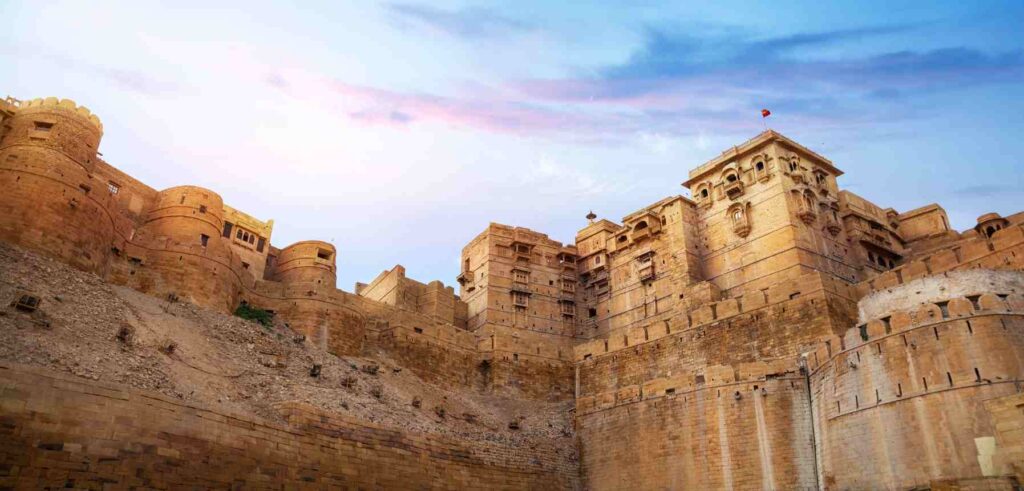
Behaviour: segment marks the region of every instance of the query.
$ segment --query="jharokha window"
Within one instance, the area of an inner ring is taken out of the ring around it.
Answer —
[[[529,283],[529,272],[524,271],[520,270],[513,270],[513,277],[514,281],[521,283]]]
[[[258,237],[255,233],[251,232],[240,227],[236,227],[236,233],[235,238],[240,241],[247,243],[251,245],[255,243]]]

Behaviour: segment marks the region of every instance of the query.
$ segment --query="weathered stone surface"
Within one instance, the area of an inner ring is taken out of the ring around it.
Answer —
[[[684,184],[694,197],[670,196],[628,215],[618,223],[593,216],[570,245],[525,228],[491,224],[461,251],[460,295],[440,282],[416,283],[399,265],[349,293],[336,289],[336,250],[332,244],[306,240],[281,249],[269,245],[274,222],[258,220],[225,204],[215,192],[187,185],[157,192],[106,163],[96,153],[103,128],[96,117],[76,104],[51,98],[23,103],[9,98],[0,104],[0,238],[149,294],[188,301],[228,313],[241,302],[272,311],[310,343],[338,355],[383,353],[425,380],[451,389],[575,403],[580,468],[566,468],[499,447],[421,437],[287,405],[288,428],[265,428],[261,421],[177,407],[174,401],[151,402],[135,392],[78,392],[68,397],[84,408],[95,435],[62,422],[74,412],[56,396],[73,390],[12,369],[3,372],[0,400],[8,441],[0,468],[0,486],[44,487],[112,482],[150,487],[215,486],[419,488],[567,488],[608,489],[901,489],[1003,489],[1020,476],[1019,414],[1009,408],[1024,376],[1024,276],[1024,215],[984,214],[971,231],[952,231],[944,209],[933,204],[899,214],[837,187],[842,171],[826,158],[770,129],[692,170]],[[204,462],[197,473],[180,473],[181,460]],[[181,422],[198,423],[210,433],[181,432]],[[132,417],[147,404],[164,408],[146,418]],[[453,417],[439,404],[438,418]]]

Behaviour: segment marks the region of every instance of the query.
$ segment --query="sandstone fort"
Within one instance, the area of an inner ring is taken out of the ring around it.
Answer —
[[[103,127],[97,116],[71,100],[53,98],[0,101],[0,240],[4,245],[0,287],[4,349],[0,353],[0,489],[983,489],[1016,490],[1024,477],[1024,215],[985,214],[967,231],[954,230],[938,204],[897,211],[838,188],[840,165],[775,131],[766,131],[675,177],[693,196],[668,196],[617,220],[589,215],[572,243],[560,243],[540,231],[492,223],[462,249],[457,287],[414,281],[399,265],[347,291],[336,285],[337,248],[324,241],[273,244],[274,223],[229,206],[215,190],[186,185],[157,191],[101,159]],[[230,316],[240,308],[273,316],[267,327]]]

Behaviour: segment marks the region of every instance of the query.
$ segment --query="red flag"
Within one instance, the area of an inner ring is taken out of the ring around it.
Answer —
[[[766,118],[771,115],[771,112],[767,109],[762,109],[761,112],[763,118]]]

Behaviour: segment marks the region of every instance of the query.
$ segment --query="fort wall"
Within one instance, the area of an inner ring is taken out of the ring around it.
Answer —
[[[578,411],[577,430],[583,450],[581,466],[587,489],[810,489],[815,488],[813,439],[805,380],[799,376],[784,376],[768,380],[731,381],[729,377],[720,380],[710,379],[704,384],[664,382],[656,389],[649,384],[644,391],[620,391],[612,406],[606,399],[594,407],[583,398]]]
[[[983,401],[1016,393],[1024,375],[1024,298],[1017,294],[985,293],[974,296],[956,297],[936,303],[926,303],[912,311],[897,311],[846,332],[844,336],[830,340],[806,356],[812,391],[819,459],[820,480],[826,488],[907,488],[941,480],[987,476],[979,464],[978,438],[991,438],[996,429]],[[858,470],[862,465],[877,470],[867,474]]]
[[[439,281],[419,283],[399,265],[349,293],[336,289],[337,250],[325,241],[302,241],[281,249],[269,245],[273,225],[228,206],[212,191],[188,185],[156,191],[104,162],[96,151],[103,131],[97,117],[72,102],[52,98],[21,103],[8,98],[0,106],[0,239],[45,253],[119,284],[231,313],[241,301],[268,310],[315,345],[339,355],[383,354],[431,383],[518,397],[559,400],[575,397],[584,485],[593,489],[707,488],[823,489],[999,486],[1020,473],[1019,414],[1010,408],[1024,376],[1024,215],[984,214],[973,229],[957,234],[937,204],[898,214],[836,186],[841,172],[829,160],[770,130],[693,170],[685,184],[694,197],[670,196],[624,217],[619,225],[590,214],[574,245],[560,243],[537,231],[493,223],[462,250],[459,295]],[[226,415],[112,387],[12,369],[0,370],[0,403],[21,444],[0,448],[18,469],[8,482],[53,485],[111,479],[142,485],[347,486],[360,487],[575,487],[572,468],[516,452],[394,432],[287,405],[282,426]],[[180,464],[203,456],[214,462],[193,475],[178,472]],[[71,422],[94,424],[99,434],[80,429]],[[254,480],[240,483],[224,479],[252,474]],[[117,469],[142,468],[133,478]]]
[[[0,144],[0,183],[5,191],[0,194],[0,239],[39,251],[67,262],[82,269],[102,274],[106,269],[115,234],[115,226],[108,210],[111,201],[104,186],[95,186],[91,174],[95,166],[96,152],[102,133],[102,127],[88,109],[76,105],[73,101],[50,98],[23,102],[18,110],[4,122],[6,129]]]
[[[574,489],[577,469],[545,444],[531,449],[462,441],[379,426],[320,411],[298,403],[279,404],[283,422],[272,422],[189,404],[161,395],[24,367],[7,365],[0,367],[0,406],[3,410],[0,452],[0,486],[30,489],[65,488],[145,487],[159,489],[178,488],[313,489],[336,488],[403,489],[412,486],[425,489]]]

